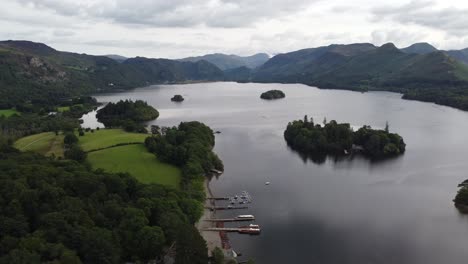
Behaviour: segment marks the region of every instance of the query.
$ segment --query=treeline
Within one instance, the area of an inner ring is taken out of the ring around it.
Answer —
[[[215,140],[212,129],[200,122],[192,121],[194,122],[182,122],[179,126],[165,129],[160,134],[156,134],[146,139],[145,144],[149,151],[156,154],[157,158],[162,161],[173,164],[182,168],[182,188],[192,197],[200,201],[204,201],[205,195],[203,188],[203,175],[210,174],[212,169],[223,171],[224,167],[222,162],[213,151]],[[202,210],[196,213],[200,214],[192,220],[198,220]]]
[[[159,117],[159,113],[156,109],[149,105],[144,101],[138,100],[134,102],[130,100],[121,100],[116,103],[109,103],[103,108],[98,111],[96,116],[99,121],[103,123],[107,127],[121,127],[128,131],[146,132],[146,129],[142,126],[141,122],[153,120]]]
[[[58,133],[60,131],[71,131],[74,129],[79,127],[79,122],[76,118],[65,116],[60,114],[56,115],[47,115],[43,116],[33,113],[23,113],[20,115],[14,115],[7,118],[3,116],[0,116],[0,136],[9,140],[12,142],[17,139],[25,136],[50,131]]]
[[[110,174],[100,170],[92,171],[80,163],[65,160],[59,161],[31,153],[21,153],[0,142],[0,240],[0,263],[144,263],[162,258],[164,250],[176,242],[177,246],[176,263],[181,264],[189,263],[200,264],[208,263],[207,249],[205,242],[193,225],[192,213],[194,202],[187,194],[161,185],[140,183],[128,174]]]
[[[289,146],[298,151],[304,154],[314,156],[321,156],[330,154],[335,155],[342,155],[357,150],[362,151],[363,154],[371,158],[382,158],[394,156],[401,154],[405,152],[405,143],[400,135],[388,132],[388,124],[385,130],[377,130],[373,129],[369,126],[364,126],[354,133],[349,124],[345,123],[340,124],[333,120],[329,122],[324,121],[324,125],[316,124],[305,116],[303,120],[297,120],[289,123],[284,133],[284,136]]]

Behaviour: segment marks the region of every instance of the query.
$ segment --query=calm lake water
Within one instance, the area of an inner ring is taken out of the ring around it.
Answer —
[[[468,218],[459,214],[452,202],[459,182],[468,178],[468,113],[434,104],[402,100],[399,94],[383,92],[360,93],[348,91],[324,90],[297,84],[261,84],[204,83],[200,84],[151,86],[122,93],[95,96],[101,102],[114,102],[122,99],[145,100],[160,111],[160,118],[154,123],[162,126],[175,125],[182,121],[198,120],[223,133],[216,135],[216,151],[225,164],[225,172],[219,179],[211,181],[214,193],[221,196],[248,190],[255,200],[248,211],[223,212],[227,217],[239,214],[254,214],[262,228],[261,236],[229,235],[235,250],[255,259],[257,264],[284,263],[358,263],[416,264],[466,263],[468,256]],[[328,159],[321,164],[305,160],[288,148],[282,134],[289,121],[302,118],[306,114],[321,123],[324,118],[345,122],[357,127],[366,124],[376,127],[384,127],[387,120],[391,130],[403,136],[407,144],[407,153],[396,159],[375,163],[362,158],[340,160]],[[281,89],[287,94],[285,99],[274,101],[259,100],[260,93],[270,89]],[[174,103],[169,100],[175,94],[182,94],[186,100],[182,103]],[[272,183],[266,187],[266,180]]]

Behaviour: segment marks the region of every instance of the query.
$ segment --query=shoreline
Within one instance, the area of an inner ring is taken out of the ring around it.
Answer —
[[[219,232],[205,231],[204,229],[211,227],[215,227],[215,223],[206,221],[204,220],[214,218],[216,214],[216,212],[206,208],[206,207],[213,206],[215,202],[209,199],[206,199],[204,205],[204,211],[201,217],[195,225],[199,232],[206,242],[208,250],[208,255],[211,256],[213,250],[217,247],[222,249],[222,245],[221,238]],[[213,195],[209,185],[210,181],[207,177],[204,181],[204,190],[207,198],[213,197]]]

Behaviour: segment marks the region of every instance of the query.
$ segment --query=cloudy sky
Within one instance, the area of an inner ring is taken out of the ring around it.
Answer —
[[[265,52],[272,54],[336,43],[370,42],[379,45],[388,42],[392,42],[401,48],[415,42],[428,42],[441,49],[458,49],[468,47],[468,0],[396,0],[386,1],[364,0],[345,1],[333,0],[0,0],[0,39],[23,39],[46,43],[60,50],[92,54],[120,54],[126,56],[137,56],[175,58],[218,52],[243,55]]]

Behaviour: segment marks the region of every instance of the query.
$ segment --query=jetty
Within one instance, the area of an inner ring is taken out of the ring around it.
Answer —
[[[236,232],[242,234],[260,234],[261,230],[260,228],[223,228],[215,227],[213,228],[208,228],[203,230],[207,231],[226,232]]]
[[[205,219],[205,221],[214,222],[232,222],[249,221],[254,221],[255,219],[256,218],[252,215],[240,215],[234,218],[215,219]]]
[[[227,206],[206,206],[205,209],[208,209],[212,211],[219,210],[234,210],[247,209],[250,207],[246,206],[233,206],[229,205]]]
[[[230,200],[230,197],[207,197],[208,200]]]

